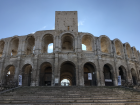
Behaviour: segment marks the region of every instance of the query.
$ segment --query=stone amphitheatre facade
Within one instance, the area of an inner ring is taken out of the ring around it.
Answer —
[[[118,86],[118,77],[120,74],[123,82],[130,82],[136,85],[140,83],[140,55],[139,51],[137,51],[135,47],[131,47],[129,43],[123,43],[118,39],[110,40],[108,36],[102,35],[100,37],[96,37],[90,33],[78,32],[78,26],[77,11],[55,11],[55,30],[48,30],[38,31],[33,34],[29,34],[24,36],[15,36],[7,38],[0,39],[0,79],[1,83],[6,84],[10,82],[14,81],[18,83],[19,79],[19,75],[22,75],[22,86],[41,86],[50,85],[52,86],[61,85],[60,82],[64,79],[68,79],[70,82],[70,86],[105,86],[109,85]],[[48,45],[53,42],[53,52],[48,54]],[[92,75],[92,79],[88,81],[88,75],[90,72]],[[86,50],[82,50],[82,44],[86,45]]]

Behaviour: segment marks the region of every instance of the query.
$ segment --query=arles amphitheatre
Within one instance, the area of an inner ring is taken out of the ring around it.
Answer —
[[[132,87],[138,87],[140,83],[140,54],[138,50],[130,45],[129,42],[123,43],[118,39],[111,40],[107,35],[101,35],[97,37],[90,33],[82,32],[78,32],[78,15],[77,11],[55,11],[55,30],[48,30],[36,31],[35,33],[22,36],[13,36],[6,38],[0,40],[0,80],[1,84],[5,85],[14,84],[19,87],[30,87],[31,91],[39,86],[43,88],[45,87],[51,90],[57,87],[62,89],[64,88],[69,89],[69,87],[73,90],[72,86],[78,91],[77,87],[83,87],[84,89],[87,87],[93,91],[98,90],[98,92],[102,90],[101,87],[104,87],[103,90],[108,87],[112,88],[115,87],[120,87],[119,83],[125,87]],[[123,104],[104,104],[107,105],[130,105],[122,101]],[[49,44],[53,45],[52,52],[48,52]],[[121,92],[118,90],[111,90],[114,92]],[[136,104],[131,103],[131,105],[135,105],[140,105],[140,103]],[[82,46],[86,46],[84,50]],[[137,102],[139,102],[139,98],[137,98]],[[99,105],[97,104],[89,104],[92,105]],[[122,79],[118,79],[119,76]],[[95,86],[97,89],[94,90]]]

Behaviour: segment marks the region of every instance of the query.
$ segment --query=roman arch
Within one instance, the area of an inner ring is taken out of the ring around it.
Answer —
[[[9,55],[14,56],[16,56],[18,53],[19,39],[18,37],[13,37],[15,38],[12,38],[10,42]]]
[[[5,69],[3,73],[4,73],[3,78],[4,76],[3,81],[5,84],[9,84],[15,81],[15,77],[14,79],[15,73],[15,66],[13,65],[8,65]]]
[[[22,85],[25,86],[30,86],[31,84],[31,78],[32,70],[32,66],[29,64],[25,64],[22,69]]]
[[[105,86],[113,86],[114,85],[113,74],[113,68],[110,64],[106,64],[103,66],[103,70],[104,78]]]
[[[84,64],[83,70],[84,74],[83,72],[84,76],[83,75],[84,78],[84,86],[97,86],[96,79],[96,68],[94,64],[90,62],[88,62]]]
[[[63,35],[61,39],[61,46],[62,50],[66,51],[69,50],[67,51],[72,51],[74,48],[74,38],[72,34],[68,33],[67,33]]]
[[[49,45],[52,44],[53,44],[53,35],[49,34],[45,34],[42,39],[42,53],[48,53],[49,51]]]
[[[51,86],[52,82],[52,66],[49,62],[45,62],[43,63],[42,63],[40,67],[40,69],[39,73],[40,71],[39,76],[39,85],[42,86]]]
[[[100,36],[100,40],[101,52],[106,53],[111,53],[111,46],[110,39],[104,35],[102,36]]]
[[[25,53],[26,55],[30,55],[30,54],[34,53],[35,47],[35,40],[34,36],[27,36],[26,40],[25,41]]]
[[[69,85],[71,86],[75,86],[76,84],[76,68],[74,63],[73,65],[73,63],[69,61],[66,61],[61,64],[60,73],[60,82],[61,86],[63,83],[61,81],[65,79],[69,80]]]

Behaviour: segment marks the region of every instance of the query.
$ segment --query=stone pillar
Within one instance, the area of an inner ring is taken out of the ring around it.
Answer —
[[[5,60],[1,59],[0,66],[0,82],[2,83],[3,80],[2,80],[4,68],[3,69],[4,61]]]
[[[54,80],[54,85],[59,85],[60,81],[60,71],[59,62],[58,64],[59,60],[58,60],[59,54],[57,53],[55,53],[55,57],[54,68],[54,78],[53,82]],[[58,79],[58,84],[57,82]]]
[[[97,85],[96,83],[97,86],[101,86],[100,82],[100,78],[98,69],[96,67],[96,81]]]
[[[18,85],[18,78],[19,74],[20,66],[21,59],[19,55],[17,62],[17,67],[16,65],[15,69],[14,82],[16,82]]]
[[[97,64],[97,71],[99,72],[99,76],[98,79],[99,77],[98,82],[98,86],[105,86],[104,77],[103,72],[103,68],[102,70],[100,66],[102,65],[100,59],[101,61],[101,50],[99,38],[96,38],[96,42],[97,42],[96,46],[97,50],[96,48],[97,54],[97,62],[98,66]]]

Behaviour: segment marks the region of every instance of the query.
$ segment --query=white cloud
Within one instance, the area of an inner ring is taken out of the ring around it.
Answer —
[[[38,30],[44,30],[46,27],[47,26],[43,26],[43,27]]]
[[[45,29],[47,27],[45,26],[41,29]]]
[[[33,32],[29,34],[34,34],[36,32]]]
[[[84,21],[79,21],[78,24],[78,26],[84,25]]]

